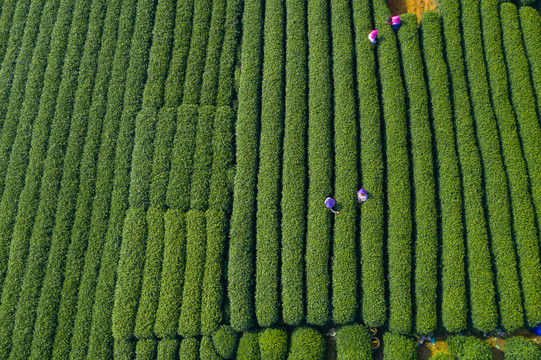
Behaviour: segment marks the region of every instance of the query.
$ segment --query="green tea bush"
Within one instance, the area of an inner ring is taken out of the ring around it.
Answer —
[[[213,156],[212,165],[212,173],[209,188],[209,208],[226,214],[230,214],[230,209],[232,197],[231,190],[231,183],[228,177],[231,169],[234,156],[233,137],[233,130],[235,119],[235,112],[228,106],[224,106],[216,108],[212,140],[212,152]]]
[[[79,182],[79,189],[75,211],[73,226],[71,230],[71,242],[69,246],[66,262],[66,266],[57,317],[56,335],[48,341],[54,345],[55,355],[67,357],[70,351],[70,342],[76,313],[88,310],[91,306],[77,308],[77,302],[81,277],[86,263],[87,269],[96,266],[99,261],[89,255],[85,262],[79,260],[84,257],[91,223],[91,217],[97,177],[98,155],[102,139],[105,143],[108,134],[103,131],[109,129],[110,125],[104,123],[107,105],[107,90],[109,86],[112,73],[113,61],[115,54],[122,1],[118,0],[110,4],[105,17],[102,35],[102,42],[97,59],[97,66],[96,75],[91,102],[88,106],[88,128],[80,167]],[[95,286],[95,276],[90,281],[87,276],[81,290],[81,295],[91,299],[86,299],[86,303],[93,303],[93,298]],[[90,324],[85,328],[84,335],[87,340]],[[101,246],[104,242],[98,241]]]
[[[520,23],[524,45],[529,64],[530,75],[537,102],[537,110],[538,116],[541,116],[541,45],[538,41],[541,35],[541,22],[539,12],[533,8],[528,6],[524,6],[519,8]],[[541,196],[538,191],[533,193],[534,204],[537,211],[537,219],[538,223],[541,222]]]
[[[10,19],[5,19],[8,25],[8,33],[2,33],[2,39],[4,42],[1,48],[1,60],[0,77],[2,80],[0,87],[0,98],[2,99],[1,112],[1,118],[3,121],[9,103],[13,100],[10,91],[16,85],[15,74],[19,71],[26,68],[23,72],[25,78],[20,79],[24,90],[24,83],[34,48],[35,47],[41,20],[50,21],[54,22],[58,5],[58,1],[46,8],[44,3],[36,4],[30,1],[18,1],[15,5],[9,2],[2,11],[6,11]],[[50,19],[45,19],[42,15],[47,15],[51,17]],[[24,64],[20,61],[27,62]]]
[[[336,335],[336,346],[337,358],[341,360],[368,360],[372,359],[372,352],[369,332],[367,328],[358,324],[353,324],[344,326],[337,330]]]
[[[282,193],[281,212],[282,216],[281,231],[281,239],[282,247],[281,251],[282,265],[281,269],[282,289],[281,295],[282,309],[282,318],[286,324],[297,325],[304,319],[304,263],[303,259],[306,230],[306,198],[306,139],[307,104],[306,100],[307,90],[307,56],[306,15],[305,2],[300,0],[286,0],[286,55],[285,70],[286,74],[285,89],[285,98],[282,183]]]
[[[21,197],[20,208],[15,222],[14,229],[9,251],[9,259],[6,257],[6,275],[2,290],[2,301],[0,307],[0,313],[3,320],[0,324],[0,332],[2,336],[0,340],[0,352],[9,356],[9,352],[11,345],[11,335],[13,331],[13,323],[21,290],[22,283],[27,265],[27,258],[30,247],[29,243],[31,235],[31,231],[37,209],[32,207],[26,207],[30,204],[37,206],[36,202],[38,201],[39,178],[37,179],[33,176],[28,176],[30,185],[24,189]],[[37,169],[31,168],[32,173],[38,172],[42,169]]]
[[[219,329],[212,334],[212,340],[215,348],[217,352],[222,358],[226,359],[230,359],[234,357],[237,347],[238,334],[230,327],[226,325],[222,325]]]
[[[408,136],[407,132],[406,115],[405,93],[400,73],[400,64],[396,39],[392,27],[386,26],[380,30],[380,42],[377,47],[381,87],[383,116],[385,120],[385,147],[383,151],[387,154],[387,199],[388,205],[387,220],[387,242],[389,278],[389,330],[399,333],[409,333],[412,326],[411,285],[412,269],[411,261],[412,231],[409,157],[407,147]]]
[[[129,195],[129,206],[135,208],[148,209],[149,201],[150,186],[152,178],[152,160],[154,149],[154,138],[156,125],[158,114],[156,110],[152,108],[144,108],[137,114],[135,130],[135,134],[130,176],[131,180]]]
[[[232,106],[233,99],[234,75],[235,68],[237,61],[237,50],[240,46],[239,36],[241,31],[242,0],[231,0],[227,2],[225,23],[224,25],[225,31],[220,58],[220,66],[218,84],[218,89],[216,103],[217,106]]]
[[[14,140],[12,152],[8,161],[5,178],[0,181],[5,182],[0,207],[0,290],[3,286],[8,272],[8,262],[14,224],[13,220],[17,215],[19,200],[23,209],[27,204],[28,198],[23,195],[23,190],[26,186],[26,181],[36,183],[38,190],[41,176],[40,169],[37,179],[33,176],[42,163],[42,159],[46,151],[51,119],[54,115],[55,101],[40,105],[40,98],[49,94],[52,100],[56,99],[56,95],[60,81],[61,63],[67,43],[67,39],[71,20],[71,8],[74,3],[64,4],[58,9],[58,3],[52,2],[44,10],[53,12],[53,16],[47,15],[40,24],[40,32],[37,38],[28,73],[24,75],[26,87],[20,92],[25,101],[16,108],[18,120],[21,125],[18,129]],[[24,265],[23,256],[14,254],[18,265]],[[48,59],[59,62],[48,66]],[[21,181],[28,171],[28,180]],[[0,26],[0,39],[1,33],[3,22]],[[14,95],[18,89],[13,88]],[[0,20],[4,19],[4,11]],[[16,77],[23,75],[21,71]],[[16,285],[21,285],[17,280]]]
[[[231,326],[238,331],[245,330],[253,324],[254,312],[252,295],[253,291],[253,237],[256,196],[255,192],[258,162],[257,157],[259,126],[258,127],[261,61],[263,2],[259,1],[247,2],[244,10],[243,29],[244,36],[242,58],[242,72],[238,97],[239,105],[236,126],[236,171],[234,183],[234,197],[231,220],[228,273],[228,295],[231,306]]]
[[[473,106],[476,117],[478,138],[483,160],[490,225],[492,241],[497,242],[507,242],[512,238],[509,200],[506,193],[503,197],[498,188],[506,188],[505,173],[499,149],[498,135],[495,116],[490,103],[489,90],[484,59],[482,53],[483,49],[479,16],[479,3],[467,0],[462,2],[463,10],[462,16],[465,34],[464,39],[466,46],[466,61],[470,82]],[[467,251],[471,255],[469,260],[471,281],[473,322],[475,327],[484,331],[492,330],[496,324],[495,306],[489,305],[486,300],[493,297],[494,290],[485,283],[491,278],[492,270],[488,244],[474,244],[473,250]],[[473,315],[479,311],[474,311],[474,302],[482,309],[476,316]],[[472,301],[476,296],[480,301]]]
[[[209,211],[207,211],[207,235],[208,239],[207,260],[203,282],[201,325],[203,334],[211,333],[222,321],[222,300],[225,290],[222,275],[222,263],[225,250],[226,238],[226,222],[231,200],[231,189],[227,179],[232,160],[233,152],[232,146],[234,113],[230,107],[219,107],[216,111],[212,144],[213,149],[212,172],[210,184],[209,205]]]
[[[141,134],[142,126],[155,121],[154,112],[150,119],[145,119],[144,111],[136,120],[137,114],[141,107],[152,32],[152,22],[155,10],[155,2],[139,1],[130,56],[130,62],[127,75],[119,140],[117,144],[117,156],[115,162],[115,177],[121,179],[118,183],[116,178],[111,207],[110,227],[107,236],[112,241],[122,239],[121,257],[118,267],[118,281],[115,292],[115,300],[112,318],[112,331],[114,339],[127,339],[133,336],[137,305],[140,294],[140,280],[143,270],[142,266],[145,250],[146,230],[145,211],[140,208],[131,209],[124,219],[128,205],[145,207],[148,200],[148,183],[150,179],[150,173],[145,173],[144,168],[149,170],[150,160],[145,154],[153,150],[153,134]],[[132,155],[134,169],[130,175]],[[133,274],[121,270],[134,270]],[[120,184],[127,186],[120,190]],[[130,187],[126,185],[130,178]],[[127,141],[121,142],[124,137]]]
[[[457,359],[464,360],[492,360],[493,358],[491,349],[490,345],[484,342],[480,339],[476,338],[472,336],[453,336],[447,339],[447,344],[450,352],[456,355]]]
[[[288,335],[286,331],[282,329],[276,328],[267,328],[259,334],[259,345],[261,356],[261,360],[285,360],[287,356],[288,344]]]
[[[11,27],[7,41],[5,56],[0,67],[0,119],[2,123],[1,127],[2,131],[0,141],[0,150],[1,178],[5,178],[5,170],[9,161],[9,153],[16,135],[17,127],[19,120],[18,116],[14,116],[9,119],[6,119],[6,112],[10,102],[9,99],[15,71],[17,65],[24,36],[26,32],[27,47],[30,47],[22,54],[21,60],[26,60],[26,64],[18,66],[28,67],[28,59],[31,55],[39,24],[42,10],[44,4],[24,0],[18,1],[14,12]],[[4,120],[11,120],[9,123]]]
[[[173,209],[168,209],[164,217],[165,234],[164,237],[164,248],[160,289],[158,305],[154,329],[154,333],[161,338],[168,338],[173,337],[177,334],[178,322],[181,311],[181,303],[184,280],[184,274],[186,262],[186,226],[184,213],[179,210]]]
[[[465,268],[464,259],[465,254],[463,234],[462,215],[461,186],[457,156],[455,145],[447,67],[443,59],[443,42],[441,32],[441,22],[438,14],[433,11],[428,11],[423,14],[421,22],[424,61],[425,61],[430,94],[436,152],[438,191],[440,205],[442,250],[441,260],[443,265],[441,277],[442,285],[442,323],[447,330],[454,332],[463,330],[466,326],[467,312]]]
[[[194,0],[188,0],[177,4],[174,33],[174,39],[171,54],[171,60],[165,84],[164,97],[164,107],[168,107],[176,108],[181,105],[181,100],[183,96],[183,86],[185,79],[187,60],[190,48],[190,43],[192,32],[192,21],[194,9]]]
[[[150,62],[148,70],[148,78],[143,95],[143,105],[148,105],[137,116],[135,139],[132,164],[130,195],[130,206],[147,208],[150,200],[150,191],[152,179],[152,161],[154,150],[154,139],[156,124],[158,120],[158,112],[154,109],[162,104],[162,96],[161,90],[167,69],[168,59],[168,51],[171,39],[167,36],[168,28],[172,27],[172,20],[170,15],[173,5],[166,1],[159,3],[156,15],[157,19],[154,31],[155,40],[150,51]]]
[[[179,343],[179,339],[161,339],[158,344],[157,356],[156,359],[159,360],[166,360],[177,359],[178,357]]]
[[[285,40],[284,27],[284,17],[285,9],[281,0],[265,2],[264,55],[261,98],[261,128],[259,150],[259,169],[257,181],[256,246],[256,267],[255,310],[258,323],[260,327],[270,327],[279,320],[280,304],[279,295],[280,289],[279,274],[280,240],[280,184],[282,164],[282,141],[284,125],[284,53],[283,44]]]
[[[423,73],[418,69],[423,69],[423,62],[417,30],[417,18],[413,13],[401,17],[401,24],[398,34],[400,49],[402,60],[406,94],[409,100],[408,105],[410,128],[413,176],[413,185],[415,193],[415,251],[414,295],[416,308],[415,327],[417,333],[424,334],[432,333],[437,325],[437,251],[438,247],[437,238],[437,221],[435,185],[431,125],[429,120],[427,87]]]
[[[0,61],[3,61],[5,53],[10,29],[11,29],[13,17],[16,5],[18,4],[18,0],[7,0],[2,2],[2,8],[0,20]]]
[[[183,105],[178,108],[177,117],[177,128],[174,139],[171,157],[171,169],[169,175],[169,182],[166,197],[166,203],[171,208],[187,211],[190,206],[189,198],[191,181],[193,170],[193,158],[195,150],[197,117],[198,109],[196,105]]]
[[[462,19],[466,65],[478,142],[483,165],[489,228],[492,239],[496,238],[500,241],[511,238],[511,225],[509,197],[506,191],[502,196],[500,188],[507,188],[506,176],[501,154],[495,115],[490,102],[489,87],[483,53],[482,34],[480,20],[479,2],[473,2],[469,0],[462,0]],[[498,317],[497,313],[492,271],[492,266],[488,235],[485,230],[482,236],[474,236],[470,223],[479,224],[484,209],[482,190],[474,192],[479,196],[478,209],[474,216],[475,220],[467,220],[473,216],[468,214],[468,207],[466,207],[466,225],[468,245],[468,255],[470,291],[470,302],[473,326],[477,329],[483,331],[493,330],[497,325]],[[465,192],[464,199],[473,199],[474,197]],[[457,16],[453,18],[456,24],[460,21]],[[480,173],[478,182],[482,185],[482,177]]]
[[[152,360],[156,358],[157,346],[157,341],[153,339],[145,339],[137,341],[136,349],[136,360]]]
[[[332,112],[330,35],[328,30],[329,24],[328,14],[326,10],[328,6],[327,0],[309,0],[307,8],[307,33],[309,53],[315,56],[308,56],[308,112],[308,142],[307,146],[308,172],[312,175],[308,176],[308,188],[306,245],[305,261],[306,271],[306,321],[311,324],[323,325],[327,322],[330,302],[329,295],[330,282],[329,265],[330,238],[331,232],[331,214],[321,203],[324,198],[332,193],[331,179],[332,175],[332,143],[331,116]]]
[[[5,278],[3,302],[7,306],[2,311],[4,320],[3,325],[11,327],[13,322],[4,310],[12,314],[15,310],[15,304],[7,304],[7,297],[11,297],[11,301],[17,302],[24,268],[26,255],[28,251],[28,235],[22,239],[18,236],[13,236],[13,246],[10,250],[11,232],[13,228],[13,222],[17,209],[17,200],[13,190],[18,193],[23,189],[20,177],[24,177],[26,159],[24,153],[20,154],[21,147],[29,146],[29,138],[22,139],[23,135],[29,136],[28,132],[21,129],[17,136],[13,160],[9,167],[7,192],[3,197],[1,206],[0,229],[2,233],[2,240],[0,244],[0,287],[2,287]],[[32,119],[35,115],[39,102],[39,84],[43,79],[42,72],[47,62],[47,42],[43,41],[41,46],[37,46],[29,76],[28,86],[32,86],[33,92],[27,94],[28,101],[21,113],[22,123],[27,127],[32,125]],[[55,39],[59,44],[53,47],[50,54],[50,59],[62,59],[67,42],[67,36],[71,17],[60,13],[58,22],[55,26]],[[36,139],[31,140],[37,145],[47,141],[48,131],[48,125],[43,128],[43,121],[48,122],[53,116],[55,106],[54,102],[48,106],[43,105],[43,109],[49,110],[47,118],[41,117],[36,122]],[[46,93],[54,93],[53,98],[55,97],[60,81],[59,77],[51,79],[54,74],[61,71],[61,65],[50,67],[47,72],[47,79],[44,84]],[[29,176],[29,183],[35,186],[27,190],[21,198],[21,208],[25,208],[29,201],[27,193],[36,193],[39,189],[41,174],[38,178]],[[29,173],[33,175],[36,171],[36,155],[40,158],[40,166],[47,148],[33,150],[30,156],[32,163]],[[15,134],[8,136],[4,134],[7,146],[4,164],[8,166],[11,143],[15,139]],[[5,7],[6,14],[13,15],[14,7],[8,2]],[[28,216],[33,219],[36,210],[30,208]],[[2,19],[10,23],[11,17],[5,18],[2,11]],[[27,222],[21,222],[17,221],[18,225],[26,226]],[[28,229],[32,227],[31,219],[28,223]],[[10,337],[2,337],[7,342]],[[16,259],[15,263],[7,260]],[[15,123],[13,131],[17,131]],[[39,134],[44,128],[46,132]],[[7,43],[7,33],[5,39]],[[19,2],[20,6],[24,5]],[[21,162],[20,166],[17,162]]]
[[[34,70],[36,65],[40,66],[43,72],[45,64],[41,65],[36,61],[45,62],[51,36],[59,4],[58,0],[44,6],[43,2],[31,2],[28,13],[22,15],[26,17],[26,26],[24,19],[15,19],[20,22],[11,30],[14,37],[21,36],[17,40],[8,44],[8,50],[6,61],[0,68],[0,119],[2,123],[1,128],[5,125],[5,131],[0,138],[1,159],[0,164],[0,195],[4,191],[6,184],[6,176],[11,159],[19,157],[21,147],[26,149],[24,153],[28,156],[28,147],[31,143],[28,139],[24,145],[16,142],[21,136],[19,132],[31,134],[33,117],[21,116],[21,111],[26,95],[26,90],[32,91],[25,86],[27,81],[34,86],[39,86],[43,83],[36,85],[35,72],[31,74],[35,78],[30,78],[29,73],[32,62]],[[24,173],[27,162],[22,163],[20,172]],[[31,94],[38,97],[42,87],[37,89],[38,94]],[[23,119],[31,123],[21,122]],[[39,45],[39,41],[46,43]]]
[[[374,0],[372,4],[373,20],[375,27],[379,29],[383,28],[384,21],[392,15],[388,6],[386,6],[386,2],[382,0]],[[372,26],[371,29],[373,28]]]
[[[333,321],[340,324],[352,321],[355,317],[358,305],[356,297],[357,291],[357,273],[356,242],[355,238],[356,230],[356,209],[353,201],[357,187],[357,131],[353,77],[348,74],[353,74],[353,44],[349,12],[349,2],[342,0],[330,0],[331,14],[332,38],[334,93],[334,138],[335,170],[334,195],[340,215],[335,217],[333,240],[332,287],[332,313]]]
[[[73,268],[68,261],[69,279],[73,279],[73,283],[68,282],[70,290],[65,286],[63,290],[73,291],[73,295],[65,295],[66,302],[60,302],[59,321],[55,337],[54,354],[61,357],[71,352],[74,358],[84,357],[87,352],[92,321],[94,298],[102,257],[102,252],[106,236],[114,175],[115,152],[123,101],[124,87],[129,59],[129,54],[134,24],[136,2],[132,0],[123,0],[118,27],[118,43],[101,47],[100,52],[104,52],[104,58],[115,57],[107,61],[99,60],[98,67],[104,66],[111,71],[111,79],[109,84],[103,84],[98,71],[98,75],[94,89],[94,98],[90,112],[90,123],[97,117],[103,117],[103,131],[97,160],[96,193],[93,201],[88,234],[84,234],[89,245],[86,249],[84,265],[78,260],[80,255],[75,254],[73,261]],[[106,20],[104,31],[104,37],[110,22]],[[101,102],[106,103],[106,108],[99,110]],[[84,214],[88,213],[88,207],[84,207]],[[84,243],[83,248],[75,251],[85,252]],[[63,313],[71,313],[64,318]],[[76,231],[76,222],[72,234]],[[110,253],[105,253],[109,260]],[[117,13],[112,15],[114,17],[118,17]],[[109,90],[104,90],[107,85]],[[68,279],[68,271],[65,278]]]
[[[151,31],[151,21],[154,11],[154,5],[152,1],[143,0],[138,2],[135,21],[133,29],[133,39],[129,54],[129,64],[125,77],[124,106],[120,117],[116,114],[112,114],[120,123],[117,139],[114,166],[114,184],[111,197],[107,232],[103,249],[103,255],[97,283],[90,337],[84,342],[88,344],[88,358],[95,359],[107,358],[111,356],[110,352],[112,341],[112,327],[111,323],[114,304],[113,297],[115,290],[118,265],[122,240],[122,234],[126,211],[128,207],[130,179],[130,167],[134,142],[135,117],[139,109],[143,90],[143,79],[145,74]],[[132,331],[136,304],[129,304],[121,300],[119,304],[132,313],[133,319],[123,319],[117,318],[119,328],[129,336]],[[138,220],[144,219],[144,214],[141,209]],[[134,287],[140,287],[137,282]],[[138,301],[138,295],[133,295]],[[129,280],[121,286],[127,285]]]
[[[199,359],[202,360],[221,360],[222,358],[216,351],[213,344],[212,339],[210,336],[203,336],[201,339],[200,349],[199,354]]]
[[[384,225],[384,216],[383,173],[384,169],[380,120],[380,105],[375,56],[373,48],[364,36],[372,30],[371,11],[371,2],[366,0],[352,2],[356,37],[358,103],[360,120],[360,131],[363,141],[360,142],[360,158],[362,185],[369,192],[370,200],[362,204],[360,224],[362,303],[361,309],[363,322],[371,326],[379,327],[385,323],[387,306],[386,308],[383,257]]]
[[[148,230],[146,220],[146,214],[145,210],[137,208],[129,208],[126,214],[124,228],[122,236],[122,244],[118,266],[118,275],[115,292],[115,301],[112,316],[112,326],[113,338],[118,339],[129,340],[134,336],[134,332],[139,298],[141,294],[141,280],[143,273],[143,266],[145,263],[145,250],[147,243]]]
[[[99,359],[112,356],[111,349],[113,340],[112,327],[112,315],[114,304],[115,287],[117,278],[117,270],[120,254],[122,234],[122,229],[124,222],[124,215],[126,211],[128,194],[127,189],[118,187],[113,190],[111,202],[111,214],[118,214],[111,217],[105,241],[99,274],[96,286],[95,299],[93,307],[91,325],[90,336],[88,342],[88,358],[95,359]],[[115,182],[120,183],[129,184],[129,175],[126,171],[122,171],[122,174],[115,174]],[[77,332],[79,318],[77,316],[75,326],[74,333]],[[127,155],[122,151],[118,151],[117,153],[124,153],[119,155]],[[124,147],[129,147],[129,144],[124,143]],[[118,143],[124,139],[122,135]]]
[[[212,146],[213,122],[215,110],[214,106],[201,106],[199,108],[195,144],[195,149],[193,161],[193,172],[191,186],[191,195],[190,197],[191,209],[205,211],[208,206],[210,180],[212,172]]]
[[[212,12],[206,56],[205,62],[205,66],[202,77],[200,105],[210,105],[215,106],[217,97],[220,65],[220,56],[224,39],[224,23],[226,15],[226,0],[221,0],[212,2]]]
[[[225,271],[224,262],[224,255],[226,248],[226,231],[227,221],[225,213],[208,209],[205,214],[206,222],[207,245],[202,290],[201,323],[201,334],[210,336],[218,327],[222,322],[222,299],[225,292],[224,283],[222,282]]]
[[[195,360],[199,359],[198,355],[199,351],[199,343],[197,339],[195,338],[187,338],[183,339],[180,346],[179,355],[179,360]]]
[[[165,228],[164,220],[165,210],[150,208],[146,214],[146,219],[148,231],[143,274],[142,278],[141,295],[138,304],[134,333],[135,337],[139,339],[152,337],[154,333],[154,328],[158,306],[160,291],[160,279],[162,271],[163,252],[164,248]]]
[[[249,332],[245,332],[240,339],[236,356],[236,360],[257,360],[261,359],[259,343],[259,336],[257,333]]]
[[[517,117],[518,127],[522,142],[522,150],[528,166],[530,183],[534,204],[538,204],[536,198],[541,190],[541,171],[539,167],[541,163],[541,129],[535,107],[535,100],[529,74],[528,62],[522,42],[516,5],[505,3],[500,5],[500,13],[502,24],[502,36],[511,92],[512,103]],[[515,239],[520,271],[526,319],[529,326],[535,326],[541,322],[541,308],[539,304],[541,300],[541,267],[539,253],[539,242],[534,231],[531,231],[523,237]]]
[[[417,359],[417,353],[416,344],[414,340],[405,336],[399,335],[388,332],[383,335],[383,356],[384,360],[395,360],[393,359],[413,360]]]
[[[538,57],[541,56],[541,46],[537,40],[538,40],[541,35],[541,20],[538,12],[533,7],[525,6],[519,8],[520,24],[521,26],[523,39],[530,66],[531,75],[534,88],[537,96],[538,112],[540,112],[541,102],[541,59]]]
[[[526,338],[519,336],[515,336],[506,340],[504,346],[505,360],[522,360],[537,359],[541,359],[541,348],[536,344],[532,341]]]
[[[146,208],[148,204],[149,191],[151,172],[154,135],[157,113],[156,109],[145,107],[139,114],[144,94],[146,99],[153,94],[144,93],[145,77],[149,77],[152,81],[146,82],[151,86],[153,81],[160,82],[152,77],[160,73],[159,65],[152,65],[150,70],[155,70],[147,75],[147,65],[149,58],[149,49],[151,44],[152,26],[156,4],[145,2],[138,2],[138,8],[130,56],[130,61],[126,81],[124,96],[124,106],[121,119],[125,124],[135,122],[135,133],[130,136],[135,138],[133,144],[119,144],[126,148],[126,160],[132,157],[131,182],[129,192],[129,206]],[[153,45],[152,54],[161,50],[159,41],[156,49]],[[157,25],[161,23],[158,18]],[[160,15],[165,16],[162,11]]]
[[[31,353],[28,345],[31,341],[42,283],[46,272],[48,253],[51,242],[51,230],[54,226],[56,209],[62,175],[63,162],[69,133],[78,134],[85,131],[85,125],[80,123],[70,127],[70,123],[77,86],[77,76],[81,60],[87,27],[89,20],[89,4],[76,8],[68,41],[68,45],[63,65],[62,74],[49,141],[49,145],[46,157],[42,158],[44,162],[39,199],[34,225],[30,239],[30,245],[26,270],[22,282],[17,311],[13,325],[12,356],[27,359]],[[94,22],[98,20],[94,15],[89,21]],[[2,355],[5,348],[3,343],[0,347]]]
[[[0,29],[0,38],[3,42],[0,48],[2,65],[0,69],[0,77],[2,81],[0,88],[0,98],[2,99],[1,116],[3,123],[0,128],[7,122],[18,121],[13,119],[7,120],[12,116],[18,117],[25,97],[25,90],[27,78],[33,57],[37,58],[47,56],[47,53],[43,54],[41,49],[49,49],[51,35],[58,11],[60,0],[51,3],[17,2],[16,10],[9,1],[2,13],[3,18],[4,12],[14,17],[10,19],[2,18],[9,25],[11,20],[15,21],[11,28],[8,27],[9,37],[4,26]],[[41,92],[41,86],[36,90]]]
[[[135,304],[127,299],[117,300],[115,320],[116,324],[111,326],[113,303],[110,298],[115,291],[117,269],[122,238],[122,234],[126,211],[128,206],[130,177],[130,165],[134,143],[135,118],[142,92],[142,84],[139,83],[144,74],[145,69],[141,62],[146,62],[149,38],[146,34],[149,30],[153,7],[151,3],[144,1],[138,3],[137,16],[134,27],[134,41],[130,53],[130,64],[126,77],[126,90],[124,94],[124,106],[120,122],[120,126],[116,151],[114,175],[114,184],[111,201],[109,224],[104,247],[102,261],[96,291],[92,324],[89,342],[89,358],[107,357],[111,347],[112,337],[111,329],[119,337],[132,335],[135,318]],[[138,299],[139,293],[139,283],[134,284],[128,279],[122,279],[121,292],[125,292],[133,299]],[[137,220],[141,226],[145,226],[143,209],[132,210],[126,223],[130,225],[132,220]],[[134,237],[136,246],[141,246],[139,242],[144,240],[144,235],[127,226],[126,231],[130,232],[126,237]],[[125,246],[126,250],[135,251],[142,261],[141,249],[131,249]],[[131,264],[127,261],[126,266],[132,266],[140,271],[141,264]],[[130,318],[123,318],[125,310]],[[129,273],[122,276],[128,277]]]
[[[299,327],[294,330],[291,336],[291,345],[288,357],[288,360],[323,360],[325,357],[325,352],[326,348],[325,344],[325,340],[321,334],[315,329],[306,327]]]
[[[540,35],[541,29],[541,22],[537,13],[533,7],[520,7],[519,12],[524,43],[530,64],[530,68],[532,73],[533,83],[538,99],[541,97],[541,64],[538,59],[533,57],[538,55],[541,50],[540,46],[536,40],[536,36]],[[539,101],[538,102],[538,106],[540,106]]]
[[[28,86],[34,85],[28,96],[34,95],[23,107],[21,113],[22,121],[26,124],[26,119],[38,115],[34,121],[33,134],[28,162],[27,176],[22,189],[18,207],[16,200],[7,198],[11,194],[12,180],[21,186],[20,177],[24,176],[18,173],[17,180],[12,177],[14,168],[9,169],[9,182],[1,203],[0,230],[2,237],[0,272],[0,285],[2,285],[2,296],[0,304],[0,313],[3,320],[0,325],[0,351],[4,358],[8,358],[11,347],[11,339],[16,311],[30,246],[29,242],[36,212],[39,202],[39,192],[44,163],[42,159],[46,156],[50,122],[54,116],[55,102],[45,104],[39,100],[38,84],[43,80],[43,91],[41,96],[55,99],[59,88],[63,57],[68,41],[69,25],[71,21],[72,5],[63,3],[53,29],[51,50],[47,57],[47,48],[38,47],[33,58],[35,61],[29,75]],[[59,62],[47,67],[44,74],[39,73],[44,70],[47,60]]]
[[[55,222],[52,232],[47,268],[36,313],[35,329],[29,358],[38,358],[51,355],[58,310],[61,297],[57,295],[62,292],[68,248],[72,239],[72,226],[76,209],[80,179],[79,175],[84,148],[89,136],[99,136],[100,128],[88,128],[89,110],[92,100],[92,93],[96,76],[98,55],[100,48],[105,11],[105,2],[95,1],[90,10],[90,21],[80,66],[78,78],[78,84],[70,127],[70,132],[65,152],[60,188],[57,199]]]
[[[136,348],[136,342],[132,341],[116,340],[115,338],[114,343],[114,359],[129,360],[134,359],[136,354],[135,352]]]
[[[175,108],[164,108],[159,111],[157,120],[152,169],[152,179],[150,187],[150,206],[162,209],[166,209],[166,197],[170,171],[171,167],[171,157],[173,145],[173,140],[175,135],[176,129],[177,112]]]
[[[165,83],[169,67],[173,37],[173,31],[175,24],[175,15],[176,1],[170,0],[162,0],[157,3],[154,22],[152,45],[149,56],[148,61],[147,77],[143,94],[142,107],[145,108],[158,109],[164,104],[164,99]]]
[[[184,86],[183,93],[183,104],[198,104],[201,96],[202,76],[204,69],[211,17],[212,9],[212,0],[194,1],[194,10],[190,49],[187,60]]]
[[[499,129],[500,141],[509,184],[515,236],[520,238],[526,233],[528,228],[534,221],[533,207],[528,182],[528,178],[525,161],[522,153],[520,141],[518,136],[515,115],[509,99],[509,93],[507,75],[502,49],[501,29],[498,10],[499,4],[497,0],[482,0],[480,6],[482,20],[484,49],[492,102]],[[496,273],[496,282],[499,298],[500,321],[503,327],[509,331],[513,331],[524,325],[522,303],[515,300],[521,297],[513,237],[493,237],[491,241]]]
[[[206,237],[205,216],[204,212],[197,210],[191,210],[186,215],[186,232],[187,236],[186,249],[186,263],[185,278],[183,290],[181,312],[179,322],[178,333],[184,337],[195,336],[201,334],[201,311],[202,287],[206,254]]]

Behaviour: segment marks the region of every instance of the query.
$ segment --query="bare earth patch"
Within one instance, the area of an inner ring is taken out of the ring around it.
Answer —
[[[422,13],[428,10],[437,10],[437,0],[387,0],[387,4],[390,10],[392,15],[399,15],[407,13],[413,13],[417,15],[418,20],[420,20]]]

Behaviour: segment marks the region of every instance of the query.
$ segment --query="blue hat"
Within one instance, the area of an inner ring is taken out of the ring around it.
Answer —
[[[362,188],[356,193],[363,195],[367,194],[366,193],[366,191]]]
[[[330,209],[335,206],[335,200],[333,198],[329,197],[325,199],[325,206]]]

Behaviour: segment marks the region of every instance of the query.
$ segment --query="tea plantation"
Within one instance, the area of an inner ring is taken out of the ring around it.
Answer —
[[[397,32],[385,22],[391,15],[383,0],[0,0],[0,360],[33,359],[217,359],[276,360],[373,359],[369,327],[382,330],[383,359],[417,359],[413,335],[510,332],[541,325],[541,16],[528,0],[514,3],[495,0],[438,0],[438,11],[403,15]],[[451,336],[448,341],[451,353],[436,358],[491,359],[489,346],[474,337]],[[505,355],[511,359],[541,359],[540,348],[523,338],[515,338]],[[355,192],[365,188],[369,199],[359,204]],[[366,38],[373,29],[380,31],[375,45]],[[334,213],[324,206],[327,196],[335,199]]]

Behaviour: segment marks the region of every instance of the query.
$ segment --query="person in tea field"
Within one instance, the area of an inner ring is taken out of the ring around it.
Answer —
[[[387,19],[387,24],[391,25],[395,31],[397,31],[399,27],[401,22],[400,17],[401,16],[394,16],[392,17]]]
[[[377,42],[377,40],[378,30],[373,29],[370,33],[369,32],[368,39],[369,39],[371,43],[375,45]]]
[[[367,192],[362,187],[361,189],[357,191],[357,199],[359,203],[361,203],[367,200]]]
[[[329,197],[325,199],[325,206],[332,212],[336,214],[338,214],[340,213],[332,208],[335,206],[335,200],[331,197]]]

